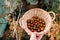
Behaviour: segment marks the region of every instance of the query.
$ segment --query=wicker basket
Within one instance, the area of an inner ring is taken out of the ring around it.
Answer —
[[[46,26],[44,30],[38,33],[37,31],[37,34],[42,35],[40,34],[45,34],[49,31],[52,26],[53,21],[55,18],[55,14],[54,12],[48,12],[42,9],[38,8],[33,8],[35,9],[31,9],[28,11],[21,17],[19,22],[21,27],[30,35],[34,32],[31,32],[27,27],[27,22],[26,24],[27,19],[29,19],[33,17],[34,16],[38,16],[43,19],[45,20]],[[52,13],[54,16],[54,17],[51,17],[50,13]]]

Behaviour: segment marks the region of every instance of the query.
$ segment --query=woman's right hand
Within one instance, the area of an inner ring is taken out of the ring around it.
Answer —
[[[37,40],[36,36],[36,32],[33,32],[31,35],[30,40]]]
[[[37,34],[37,32],[34,32],[31,34],[30,40],[41,40],[42,37],[43,37],[43,34],[39,35]],[[38,36],[37,35],[38,35]]]

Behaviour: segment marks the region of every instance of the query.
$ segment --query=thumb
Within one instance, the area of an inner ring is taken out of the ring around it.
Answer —
[[[39,34],[38,40],[41,40],[43,36],[43,34],[41,34],[40,36]]]

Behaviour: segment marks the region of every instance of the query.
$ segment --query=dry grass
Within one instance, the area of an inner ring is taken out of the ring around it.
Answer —
[[[48,36],[51,38],[48,40],[60,40],[60,21],[57,20],[57,17],[56,17],[56,21],[54,21],[53,25],[49,33],[48,32]],[[58,16],[60,15],[60,14],[56,14],[56,16]]]

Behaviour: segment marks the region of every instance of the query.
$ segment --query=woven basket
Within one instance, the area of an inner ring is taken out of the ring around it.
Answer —
[[[36,16],[38,16],[43,19],[45,20],[46,26],[44,30],[40,32],[36,32],[40,35],[41,34],[45,34],[49,31],[52,26],[52,23],[55,18],[55,17],[55,13],[53,12],[48,12],[42,9],[38,8],[33,8],[35,9],[31,9],[24,14],[20,19],[19,22],[21,27],[30,35],[34,32],[31,32],[27,27],[27,21],[26,23],[27,19],[33,18],[31,17]],[[50,13],[52,13],[54,16],[54,17],[51,17]]]

